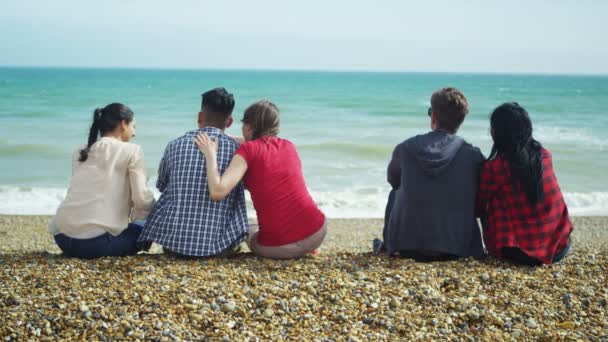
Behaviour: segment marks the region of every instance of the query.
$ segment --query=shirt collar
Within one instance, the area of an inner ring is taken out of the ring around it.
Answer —
[[[205,127],[199,129],[200,132],[205,132],[209,134],[213,134],[218,135],[224,134],[221,129],[214,127],[209,126],[205,126]]]

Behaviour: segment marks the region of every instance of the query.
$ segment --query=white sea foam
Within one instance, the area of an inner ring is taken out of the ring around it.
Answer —
[[[19,215],[53,215],[66,194],[66,188],[38,188],[22,187],[0,186],[0,214]]]
[[[341,191],[312,191],[312,195],[323,212],[330,218],[383,218],[388,193],[388,189],[382,188],[362,188]],[[66,194],[66,189],[52,187],[24,187],[0,186],[0,214],[17,215],[53,215]],[[566,192],[564,195],[571,214],[577,216],[608,216],[608,192],[570,193]],[[255,213],[251,204],[251,200],[247,192],[248,216],[255,218]],[[159,196],[158,190],[154,189],[155,197]]]
[[[608,138],[595,135],[587,129],[581,128],[547,127],[542,126],[535,128],[535,137],[542,143],[550,143],[567,144],[582,145],[588,147],[596,148],[603,151],[608,147]]]

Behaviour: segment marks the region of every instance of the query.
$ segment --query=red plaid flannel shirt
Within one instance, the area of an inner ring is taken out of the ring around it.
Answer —
[[[553,170],[551,154],[544,147],[542,151],[544,200],[535,205],[531,204],[519,184],[514,184],[508,163],[503,157],[499,156],[493,160],[486,161],[480,175],[480,183],[477,201],[478,216],[482,218],[485,244],[491,254],[501,258],[502,247],[515,247],[520,249],[529,256],[537,259],[546,264],[550,264],[555,254],[560,251],[566,246],[570,234],[573,229],[563,197]]]

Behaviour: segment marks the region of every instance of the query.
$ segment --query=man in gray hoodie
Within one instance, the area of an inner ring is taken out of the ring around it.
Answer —
[[[447,260],[470,256],[479,257],[484,254],[481,235],[475,216],[475,204],[480,167],[485,159],[480,150],[455,134],[469,111],[467,99],[460,91],[454,88],[444,88],[433,93],[429,110],[432,131],[426,134],[414,136],[397,145],[393,153],[387,172],[387,179],[393,189],[390,194],[385,216],[385,225],[383,233],[384,242],[378,239],[374,240],[374,252],[401,256],[423,261]]]

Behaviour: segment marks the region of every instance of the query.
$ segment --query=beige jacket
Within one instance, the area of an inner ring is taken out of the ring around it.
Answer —
[[[105,231],[115,236],[120,234],[128,225],[130,221],[145,219],[156,202],[151,191],[147,188],[143,152],[140,146],[130,143],[123,142],[115,138],[103,137],[91,146],[88,158],[85,162],[78,162],[80,150],[75,151],[73,157],[71,182],[65,198],[57,210],[56,215],[49,225],[49,231],[53,234],[63,233],[68,236],[78,238],[89,238],[98,236],[100,231]]]

